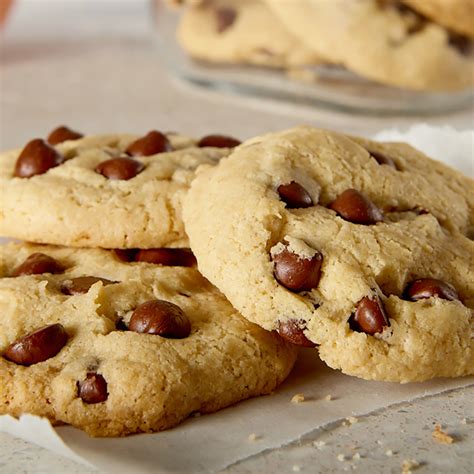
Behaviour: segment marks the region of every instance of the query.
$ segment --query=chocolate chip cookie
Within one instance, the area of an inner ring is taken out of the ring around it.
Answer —
[[[220,293],[197,272],[189,249],[167,249],[112,251],[97,249],[79,249],[27,244],[1,245],[0,292],[0,414],[20,415],[30,413],[46,417],[56,423],[72,424],[94,436],[121,436],[133,433],[158,431],[174,426],[194,412],[209,413],[249,397],[271,392],[288,374],[295,360],[296,350],[276,334],[265,331],[241,317]]]
[[[206,61],[222,63],[241,63],[254,64],[275,67],[289,67],[319,63],[320,59],[315,51],[305,45],[283,25],[262,0],[212,0],[187,9],[183,14],[177,33],[178,39],[182,47],[193,57]]]
[[[302,0],[298,1],[276,0],[265,0],[287,28],[304,43],[329,62],[341,64],[364,77],[386,84],[414,90],[459,90],[472,87],[474,83],[473,69],[474,55],[470,38],[462,37],[420,15],[414,10],[409,9],[406,4],[395,0]],[[422,0],[424,5],[430,2]]]
[[[106,135],[81,137],[80,133],[61,126],[50,134],[47,141],[39,138],[32,140],[22,149],[0,154],[0,186],[2,190],[2,207],[0,215],[0,235],[43,243],[80,247],[141,248],[182,244],[186,238],[181,217],[181,201],[189,186],[197,166],[201,164],[214,164],[240,141],[232,138],[216,135],[204,137],[199,141],[175,134],[166,134],[153,130],[142,137],[129,135]]]
[[[216,167],[204,169],[199,173],[185,201],[184,218],[187,232],[201,272],[222,291],[243,315],[268,330],[278,330],[282,336],[297,344],[310,347],[319,346],[320,357],[332,367],[366,379],[406,382],[424,380],[438,376],[458,376],[474,373],[474,340],[472,336],[474,296],[474,188],[472,180],[403,143],[381,143],[308,127],[299,128],[255,138],[243,144]]]

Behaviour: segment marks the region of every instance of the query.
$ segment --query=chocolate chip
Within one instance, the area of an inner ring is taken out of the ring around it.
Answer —
[[[397,169],[397,167],[393,159],[387,155],[378,151],[373,150],[369,150],[369,154],[376,160],[378,164],[382,165],[386,165],[391,167],[395,169]]]
[[[172,151],[172,146],[166,135],[158,131],[150,131],[148,134],[138,139],[129,145],[125,152],[129,155],[137,157],[154,155],[160,153]]]
[[[65,346],[68,340],[68,335],[61,324],[55,324],[43,327],[19,339],[7,347],[3,355],[4,358],[19,365],[28,366],[44,361],[53,357],[59,353],[61,349]]]
[[[450,31],[449,36],[449,45],[458,51],[461,55],[466,56],[470,56],[473,52],[473,47],[474,43],[472,39],[462,35],[456,34]]]
[[[201,138],[198,143],[198,147],[204,147],[225,148],[233,148],[241,144],[239,140],[229,136],[219,135],[208,135]]]
[[[384,328],[390,325],[382,304],[377,296],[372,297],[363,297],[357,304],[355,312],[348,321],[352,330],[365,333],[371,335],[382,332]]]
[[[230,27],[235,21],[237,16],[237,12],[231,8],[217,8],[215,11],[217,32],[222,33]]]
[[[144,165],[139,161],[129,158],[118,157],[120,158],[113,158],[100,163],[95,169],[96,172],[112,180],[128,180],[133,178],[137,175],[144,169]]]
[[[196,260],[194,255],[190,249],[186,248],[157,248],[153,249],[117,249],[111,250],[119,260],[126,262],[144,262],[169,266],[176,266],[191,267],[196,265]]]
[[[320,272],[323,259],[322,253],[317,252],[312,258],[305,258],[291,252],[288,247],[279,253],[273,256],[274,266],[274,274],[278,282],[288,289],[298,292],[303,291],[308,291],[317,287],[320,279]]]
[[[288,184],[283,184],[279,186],[277,190],[280,197],[282,201],[286,203],[286,207],[290,209],[299,208],[307,208],[313,206],[313,201],[310,195],[305,188],[298,183],[293,181]]]
[[[423,279],[418,279],[408,284],[404,292],[404,298],[411,301],[416,301],[433,297],[449,300],[459,300],[459,297],[455,288],[450,284],[442,280],[429,278],[425,278]]]
[[[124,262],[130,262],[135,261],[136,256],[139,251],[139,249],[113,249],[112,252],[118,259]]]
[[[415,18],[412,23],[408,26],[407,31],[408,35],[413,35],[421,32],[424,31],[428,23],[426,20],[420,17]]]
[[[62,273],[64,269],[56,260],[49,256],[39,252],[30,255],[21,265],[14,269],[11,275],[12,277],[16,277],[24,275],[29,275],[49,273],[54,274]]]
[[[135,309],[129,323],[129,330],[137,332],[158,335],[167,338],[180,339],[189,336],[191,329],[191,325],[189,320],[185,313],[176,304],[161,300],[151,300],[140,305]]]
[[[88,372],[86,379],[78,383],[77,381],[78,395],[84,403],[90,404],[94,404],[103,402],[107,400],[108,396],[107,387],[107,383],[102,375],[94,372]]]
[[[59,126],[50,133],[47,139],[48,143],[52,145],[56,145],[65,141],[70,140],[74,140],[82,138],[83,136],[82,134],[71,129],[65,126]]]
[[[317,345],[310,341],[305,335],[303,331],[302,325],[305,322],[303,321],[288,320],[290,321],[281,322],[279,323],[278,332],[282,338],[296,345],[306,347],[314,347]]]
[[[350,222],[357,224],[369,225],[374,224],[383,220],[383,216],[382,211],[369,200],[365,195],[354,189],[348,189],[339,195],[336,199],[329,207],[335,211],[344,219]]]
[[[141,262],[145,262],[164,265],[167,266],[176,266],[191,267],[196,264],[196,259],[191,250],[186,248],[157,248],[155,249],[147,249],[139,250],[135,257],[135,261]]]
[[[88,292],[91,287],[96,283],[100,281],[102,282],[104,286],[115,283],[117,282],[112,281],[102,278],[91,276],[84,276],[71,279],[64,282],[61,287],[61,292],[66,295],[71,295],[84,294]]]
[[[33,139],[24,148],[20,154],[16,162],[14,172],[14,177],[27,178],[46,173],[48,170],[61,164],[64,162],[64,157],[53,147],[41,139]]]

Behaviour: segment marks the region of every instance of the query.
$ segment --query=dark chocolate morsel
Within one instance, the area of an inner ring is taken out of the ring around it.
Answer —
[[[370,225],[383,221],[383,216],[382,211],[369,200],[365,195],[354,189],[348,189],[340,194],[336,199],[329,207],[331,209],[337,212],[343,219],[356,224]]]
[[[218,33],[222,33],[230,27],[235,21],[237,17],[237,13],[235,9],[231,8],[218,8],[215,10],[216,22],[216,28]]]
[[[186,248],[158,248],[154,249],[147,249],[139,250],[134,259],[136,262],[145,262],[164,265],[165,266],[176,266],[191,267],[196,265],[196,259],[191,250]]]
[[[404,292],[404,298],[411,301],[416,301],[433,297],[449,300],[459,300],[459,297],[455,288],[450,284],[442,280],[429,278],[424,278],[415,280],[408,284]]]
[[[96,172],[111,180],[128,180],[133,178],[139,174],[144,168],[144,164],[134,159],[125,157],[117,157],[101,162],[95,169]]]
[[[83,136],[82,134],[71,129],[65,126],[60,126],[55,129],[49,134],[47,139],[48,143],[52,145],[56,145],[65,141],[70,140],[74,140],[82,138]]]
[[[158,131],[154,130],[149,132],[148,134],[138,139],[129,145],[126,151],[128,155],[136,157],[145,156],[149,156],[165,152],[172,151],[172,146],[166,135]]]
[[[310,195],[306,189],[298,183],[293,180],[291,183],[285,184],[280,185],[277,190],[280,197],[283,202],[285,202],[287,208],[291,209],[298,208],[307,208],[313,206],[313,201]]]
[[[30,255],[21,265],[14,269],[11,275],[12,277],[16,277],[24,275],[29,275],[49,273],[54,274],[62,273],[64,269],[56,260],[49,256],[39,252],[37,252]]]
[[[198,147],[204,147],[225,148],[233,148],[241,144],[241,142],[233,137],[214,134],[216,135],[209,135],[202,137],[198,143]]]
[[[24,336],[11,344],[7,348],[3,354],[4,358],[19,365],[28,366],[42,362],[56,356],[66,344],[69,338],[64,328],[61,324],[53,324],[41,328]]]
[[[296,292],[307,291],[317,287],[320,279],[323,257],[321,253],[316,252],[314,256],[310,258],[304,258],[292,252],[287,247],[279,253],[273,256],[274,268],[274,275],[278,282],[288,289]]]
[[[61,289],[62,293],[68,295],[74,295],[87,293],[92,286],[96,283],[100,281],[102,282],[104,286],[112,284],[116,282],[103,278],[92,276],[82,276],[67,280],[62,284]]]
[[[42,139],[33,139],[23,149],[16,162],[14,170],[14,176],[22,178],[30,178],[34,176],[44,174],[50,169],[60,165],[64,162],[64,157],[57,150]]]
[[[381,333],[385,327],[389,326],[389,320],[386,314],[380,299],[376,296],[372,297],[364,297],[358,302],[354,313],[349,320],[350,328],[358,332],[363,332],[370,335],[373,335],[377,333]]]
[[[312,342],[304,335],[304,330],[300,324],[304,324],[304,321],[289,320],[284,322],[279,322],[278,332],[282,338],[296,345],[304,347],[314,347],[317,345]]]
[[[108,396],[107,383],[102,375],[94,372],[88,372],[86,378],[86,379],[80,382],[77,382],[78,396],[82,399],[84,403],[89,404],[94,404],[103,402],[107,400]]]
[[[149,334],[158,335],[166,338],[179,339],[188,337],[191,331],[191,325],[188,318],[181,308],[174,304],[163,300],[151,300],[140,305],[134,310],[128,326],[130,331]]]

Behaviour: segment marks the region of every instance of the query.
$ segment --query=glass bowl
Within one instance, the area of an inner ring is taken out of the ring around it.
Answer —
[[[368,80],[341,67],[326,65],[319,65],[289,72],[279,69],[273,69],[250,65],[217,64],[191,58],[181,48],[176,39],[176,31],[180,15],[180,9],[167,8],[164,1],[152,0],[152,16],[159,53],[166,66],[176,77],[201,88],[238,95],[272,99],[288,103],[333,110],[356,114],[385,115],[433,115],[470,108],[474,103],[474,90],[470,89],[458,92],[423,92],[407,90],[384,85]]]

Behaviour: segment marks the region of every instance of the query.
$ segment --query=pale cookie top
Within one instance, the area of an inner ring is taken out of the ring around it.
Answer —
[[[418,11],[424,15],[452,30],[470,37],[474,37],[474,0],[401,0],[407,5]]]
[[[450,168],[427,157],[408,145],[400,143],[380,143],[308,127],[297,128],[252,139],[239,147],[215,168],[202,170],[193,184],[184,206],[184,218],[187,232],[201,272],[220,289],[244,316],[269,330],[278,329],[282,335],[296,343],[309,346],[319,344],[319,354],[330,366],[364,378],[405,382],[441,376],[456,376],[474,372],[474,352],[472,334],[474,299],[474,244],[472,240],[474,197],[473,181]]]
[[[288,30],[266,4],[260,0],[213,0],[193,8],[189,8],[184,11],[177,33],[180,44],[191,56],[207,61],[220,62],[260,64],[265,66],[282,67],[288,67],[309,64],[314,64],[320,62],[318,55],[310,48],[306,46],[294,35]]]
[[[121,134],[90,136],[83,138],[63,136],[57,129],[49,138],[55,147],[39,139],[32,140],[22,149],[0,154],[0,183],[2,198],[0,218],[0,235],[35,242],[82,247],[127,248],[133,247],[180,246],[187,243],[181,216],[181,203],[198,165],[215,163],[239,142],[229,137],[208,136],[199,141],[178,135],[152,131],[143,137]]]
[[[95,436],[121,436],[133,433],[158,431],[175,425],[194,412],[209,413],[249,397],[271,392],[288,374],[296,358],[296,350],[274,333],[267,332],[240,316],[220,293],[192,267],[160,265],[166,260],[155,255],[154,263],[126,262],[110,251],[97,249],[76,249],[36,245],[11,245],[0,247],[0,414],[18,415],[29,413],[47,417],[54,422],[72,424]],[[174,265],[189,265],[188,256],[175,256]]]
[[[383,83],[405,88],[419,90],[454,90],[472,87],[474,80],[473,72],[474,56],[470,41],[450,34],[448,30],[433,22],[427,20],[398,2],[387,0],[330,0],[304,0],[298,1],[276,0],[266,0],[267,3],[291,32],[323,58],[334,63],[341,63],[349,69],[366,77]]]

